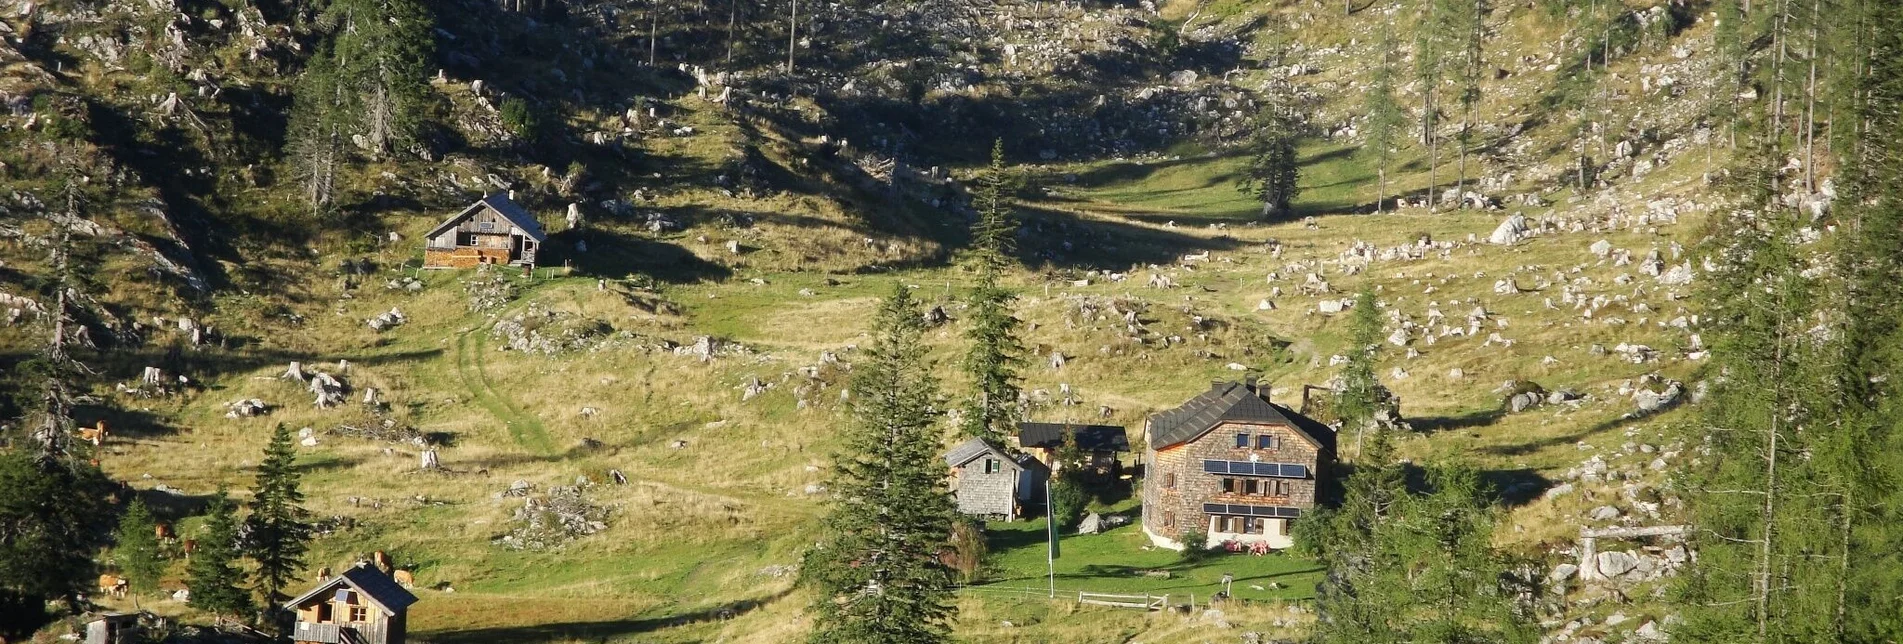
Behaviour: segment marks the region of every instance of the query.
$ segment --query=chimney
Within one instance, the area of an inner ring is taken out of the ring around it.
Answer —
[[[511,201],[515,201],[516,197],[516,191],[512,189],[508,191],[507,197]]]

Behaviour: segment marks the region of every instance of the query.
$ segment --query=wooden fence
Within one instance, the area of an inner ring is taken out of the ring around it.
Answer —
[[[1167,594],[1159,596],[1146,594],[1140,595],[1129,595],[1090,593],[1079,591],[1077,595],[1077,603],[1122,608],[1142,609],[1152,611],[1164,610],[1169,606]]]

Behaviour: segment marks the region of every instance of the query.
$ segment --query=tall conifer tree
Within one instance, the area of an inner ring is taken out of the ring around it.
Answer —
[[[136,498],[127,504],[114,535],[114,556],[133,592],[150,593],[159,589],[159,582],[165,571],[165,562],[162,558],[156,533],[156,524],[147,506]]]
[[[837,457],[833,482],[836,500],[826,520],[826,540],[807,557],[806,578],[818,588],[812,642],[830,644],[926,644],[949,641],[949,625],[956,608],[951,602],[952,572],[938,557],[950,545],[950,527],[957,513],[944,483],[944,466],[940,458],[938,390],[922,341],[923,326],[919,303],[902,284],[895,284],[894,293],[882,304],[875,319],[871,346],[854,368],[850,424],[843,431],[844,451]]]
[[[1394,68],[1398,54],[1391,23],[1385,20],[1381,27],[1378,44],[1380,60],[1374,67],[1368,90],[1364,97],[1365,139],[1362,151],[1375,157],[1378,178],[1376,212],[1383,212],[1388,195],[1388,171],[1403,118],[1402,113],[1395,97]]]
[[[295,466],[296,449],[288,426],[279,423],[265,451],[265,456],[259,467],[249,515],[245,521],[249,535],[245,552],[259,565],[253,574],[256,588],[272,603],[288,598],[280,591],[296,580],[310,536],[310,529],[305,520],[308,513],[300,506],[304,497],[299,488],[299,474]]]
[[[973,199],[980,215],[974,227],[970,260],[977,272],[977,283],[970,294],[965,337],[970,344],[960,366],[975,388],[961,411],[960,430],[967,436],[987,438],[1002,444],[1004,438],[1012,434],[1019,416],[1018,405],[1024,351],[1017,334],[1022,322],[1013,315],[1012,304],[1017,295],[1001,284],[1003,273],[1011,264],[1018,227],[1004,196],[1007,181],[1001,140],[994,142],[991,164],[980,177]]]
[[[223,616],[241,616],[251,611],[254,605],[251,595],[243,587],[244,574],[239,567],[238,524],[235,506],[224,489],[220,487],[207,509],[208,517],[194,553],[187,565],[187,585],[190,590],[189,602],[193,607]]]

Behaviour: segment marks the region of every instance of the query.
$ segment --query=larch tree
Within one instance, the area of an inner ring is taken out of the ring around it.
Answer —
[[[1471,0],[1420,0],[1414,46],[1415,79],[1421,86],[1421,113],[1419,141],[1428,151],[1427,167],[1428,171],[1427,205],[1432,212],[1436,207],[1440,117],[1442,109],[1440,102],[1442,86],[1446,79],[1448,66],[1453,56],[1458,55],[1459,18],[1462,6]]]
[[[207,508],[207,520],[187,568],[187,586],[190,590],[189,605],[220,616],[243,616],[254,608],[253,598],[243,585],[244,574],[240,567],[240,550],[238,542],[239,523],[235,506],[224,489],[219,488]]]
[[[875,318],[871,345],[855,366],[852,382],[851,420],[842,433],[843,450],[836,458],[832,487],[836,498],[826,519],[824,541],[808,554],[803,578],[818,589],[812,642],[830,644],[925,644],[950,641],[950,623],[955,611],[951,589],[953,572],[938,556],[950,547],[950,529],[958,513],[944,482],[944,464],[940,458],[939,391],[922,340],[924,328],[919,303],[903,284],[895,284],[893,294],[882,303]]]
[[[148,508],[142,501],[135,498],[129,502],[120,519],[114,534],[114,557],[133,592],[143,594],[156,592],[166,568],[156,533],[156,523]]]
[[[244,552],[258,564],[253,574],[254,585],[271,604],[289,598],[280,592],[297,579],[311,534],[306,511],[301,505],[304,497],[299,488],[300,475],[295,465],[296,448],[288,426],[279,423],[274,431],[258,469],[249,515],[245,520],[248,536]]]
[[[1461,125],[1456,139],[1459,147],[1459,158],[1457,174],[1456,197],[1460,202],[1456,207],[1464,207],[1469,158],[1473,141],[1473,122],[1475,113],[1482,96],[1482,83],[1485,73],[1485,52],[1486,18],[1489,9],[1487,0],[1463,0],[1451,15],[1456,19],[1450,26],[1458,37],[1458,73],[1459,89],[1458,100],[1461,110]]]
[[[1365,140],[1361,150],[1375,156],[1378,177],[1376,207],[1376,213],[1383,212],[1388,195],[1388,171],[1404,116],[1395,97],[1394,68],[1398,54],[1390,23],[1383,21],[1378,42],[1380,61],[1374,68],[1364,99],[1363,112],[1365,119]]]
[[[1004,196],[1007,180],[1001,140],[993,146],[991,165],[980,175],[973,199],[979,217],[973,228],[969,261],[977,272],[977,282],[969,296],[965,338],[970,344],[960,366],[974,387],[962,410],[959,423],[963,435],[986,438],[1000,444],[1013,432],[1018,419],[1024,349],[1017,335],[1022,324],[1011,308],[1017,294],[1000,284],[1005,270],[1011,265],[1018,225]]]

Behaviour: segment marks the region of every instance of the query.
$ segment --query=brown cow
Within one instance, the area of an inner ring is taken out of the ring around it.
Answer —
[[[411,588],[414,584],[414,578],[412,572],[407,570],[395,570],[393,578],[396,583],[405,588]]]
[[[317,580],[321,581],[330,579],[332,576],[332,569],[328,565],[319,569],[317,575]]]
[[[162,542],[168,542],[177,538],[172,526],[168,523],[161,522],[154,525],[155,537]]]
[[[125,578],[110,574],[100,575],[98,581],[100,592],[105,593],[114,598],[125,598],[129,588],[129,582]]]
[[[108,435],[107,422],[101,419],[95,428],[80,428],[79,431],[81,439],[92,443],[95,446],[100,446]]]
[[[181,549],[186,559],[189,561],[192,554],[196,547],[197,543],[195,539],[186,539],[181,542]]]
[[[393,565],[389,556],[381,550],[373,552],[372,559],[373,564],[384,572],[388,573],[393,570]]]

